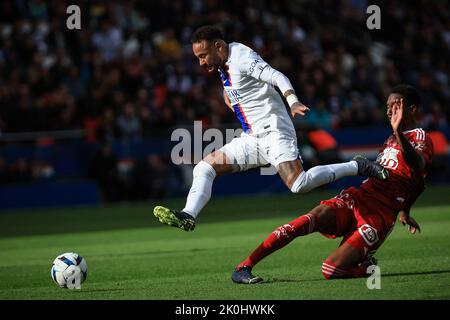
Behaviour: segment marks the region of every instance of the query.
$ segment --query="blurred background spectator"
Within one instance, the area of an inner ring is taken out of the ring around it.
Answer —
[[[104,144],[98,152],[94,156],[91,162],[90,171],[90,177],[96,181],[100,187],[102,191],[102,199],[107,202],[118,201],[120,198],[120,194],[122,191],[121,184],[119,177],[118,166],[118,161],[117,157],[113,154],[110,145]]]
[[[447,182],[450,180],[448,154],[449,142],[445,135],[434,126],[430,126],[428,129],[428,132],[433,143],[434,151],[434,156],[432,164],[430,169],[430,173],[434,175],[439,181],[443,182]]]

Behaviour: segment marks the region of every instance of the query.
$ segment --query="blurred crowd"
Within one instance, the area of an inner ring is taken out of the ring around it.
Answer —
[[[299,96],[312,110],[308,117],[295,122],[308,122],[323,128],[338,128],[376,125],[387,125],[384,113],[385,98],[391,87],[402,82],[416,85],[422,94],[423,104],[422,125],[446,128],[450,117],[449,57],[450,53],[450,4],[446,1],[384,1],[379,3],[381,10],[381,30],[369,30],[366,26],[368,2],[364,0],[318,1],[292,0],[281,1],[245,0],[180,0],[140,1],[136,0],[78,1],[81,11],[81,30],[69,30],[66,25],[68,1],[20,0],[0,1],[0,132],[10,132],[87,129],[89,141],[109,141],[117,138],[136,139],[155,134],[167,132],[169,127],[191,124],[198,119],[211,126],[238,122],[223,102],[220,82],[216,74],[208,74],[200,68],[192,53],[189,39],[194,29],[203,24],[217,24],[223,27],[227,42],[238,41],[253,47],[267,62],[290,78]]]
[[[203,120],[203,126],[239,125],[234,115],[223,102],[222,88],[218,75],[208,73],[200,67],[191,50],[190,36],[198,26],[214,23],[222,28],[227,42],[241,42],[253,48],[271,65],[288,76],[302,101],[312,109],[307,117],[293,119],[299,128],[318,128],[317,133],[304,135],[304,141],[328,143],[326,147],[303,149],[305,160],[310,153],[311,165],[337,160],[337,147],[322,129],[334,129],[369,126],[388,126],[385,114],[385,100],[391,88],[400,83],[410,83],[420,90],[422,97],[420,124],[425,129],[447,129],[450,118],[450,3],[446,1],[394,1],[336,0],[286,0],[280,1],[258,0],[132,0],[86,1],[0,0],[0,133],[64,130],[85,130],[87,142],[97,142],[105,146],[92,158],[89,175],[102,186],[104,199],[110,201],[128,198],[164,197],[178,178],[170,175],[190,173],[191,168],[176,170],[164,159],[154,154],[128,164],[111,153],[109,145],[120,140],[138,144],[143,138],[170,134],[175,127],[192,125],[194,120]],[[9,164],[0,158],[0,182],[36,180],[53,177],[54,171],[50,164],[21,159]],[[81,8],[81,30],[70,30],[66,27],[67,7],[75,3]],[[381,29],[369,30],[366,25],[368,4],[378,4],[381,10]]]
[[[24,183],[46,179],[52,178],[54,175],[54,167],[50,164],[34,160],[30,160],[24,157],[20,157],[10,164],[2,157],[0,157],[0,185],[10,183]]]
[[[150,154],[141,159],[119,159],[113,152],[109,145],[103,145],[98,152],[94,154],[89,169],[89,177],[95,180],[98,184],[101,190],[102,200],[108,202],[131,200],[159,199],[185,193],[190,186],[190,181],[184,181],[182,174],[182,168],[176,166],[159,155],[155,154]]]

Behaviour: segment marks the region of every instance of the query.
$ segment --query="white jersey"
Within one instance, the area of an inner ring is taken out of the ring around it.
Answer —
[[[235,42],[228,44],[229,54],[228,59],[223,67],[219,68],[219,72],[226,92],[237,117],[241,123],[244,132],[251,134],[258,134],[263,132],[276,130],[296,137],[294,126],[280,95],[275,89],[273,85],[260,79],[261,73],[269,64],[262,59],[257,53],[250,48],[240,43]]]

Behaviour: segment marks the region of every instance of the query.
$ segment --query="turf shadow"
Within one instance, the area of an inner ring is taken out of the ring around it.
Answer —
[[[409,276],[414,275],[428,275],[437,274],[450,273],[450,270],[436,270],[434,271],[409,272],[395,273],[382,274],[382,277]],[[294,279],[284,279],[270,278],[267,280],[265,280],[257,284],[260,284],[258,285],[277,283],[291,283],[298,282],[296,283],[306,282],[327,281],[327,280],[323,278],[311,279],[298,280]]]
[[[151,256],[168,254],[187,253],[205,252],[210,251],[217,252],[217,250],[223,249],[227,249],[240,248],[238,247],[230,247],[232,246],[225,248],[202,248],[180,249],[169,250],[147,251],[143,252],[121,253],[117,253],[113,254],[117,257],[136,256],[142,256],[151,255]],[[110,253],[107,253],[103,254],[96,254],[96,257],[110,257],[111,255]]]
[[[382,274],[382,277],[404,276],[415,275],[428,275],[435,274],[450,273],[450,270],[434,270],[436,271],[431,271],[413,272],[408,272],[394,273]]]
[[[296,283],[309,282],[322,281],[326,279],[305,279],[301,280],[297,279],[284,279],[270,278],[268,279],[263,281],[259,283],[260,285],[276,283]]]
[[[121,288],[118,288],[114,289],[95,289],[83,290],[84,293],[97,292],[107,292],[122,291],[126,291],[126,289]]]

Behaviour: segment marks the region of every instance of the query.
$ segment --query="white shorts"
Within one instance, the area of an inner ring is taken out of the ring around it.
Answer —
[[[218,150],[224,153],[232,163],[239,166],[239,171],[243,171],[258,167],[264,166],[270,164],[276,167],[283,162],[296,160],[300,158],[298,149],[296,136],[281,133],[278,131],[271,131],[256,135],[249,135],[243,132],[240,137],[235,138]]]

